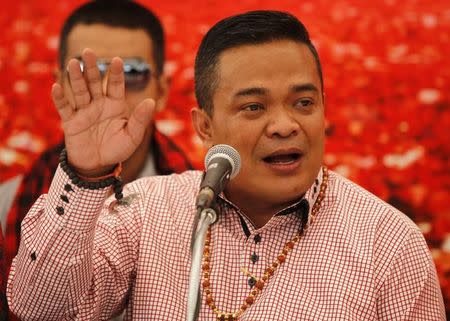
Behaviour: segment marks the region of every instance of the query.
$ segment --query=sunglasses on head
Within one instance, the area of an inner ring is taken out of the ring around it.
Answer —
[[[149,65],[146,61],[141,58],[137,57],[131,58],[123,58],[123,63],[125,82],[125,86],[126,90],[134,90],[136,91],[144,89],[148,84],[152,76],[152,71]],[[99,70],[102,78],[107,72],[111,61],[104,59],[97,59],[97,65]],[[79,58],[81,71],[83,71],[84,65],[83,61]]]

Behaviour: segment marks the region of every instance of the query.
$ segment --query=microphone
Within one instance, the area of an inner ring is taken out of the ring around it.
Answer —
[[[240,167],[240,155],[233,147],[223,144],[213,146],[209,149],[205,157],[205,170],[201,184],[199,193],[196,200],[196,206],[199,211],[211,207],[211,205],[215,199],[224,189],[229,180],[235,177],[239,173]]]
[[[216,198],[224,189],[229,180],[237,175],[240,169],[240,158],[239,154],[235,149],[228,145],[221,144],[214,146],[208,150],[205,159],[205,169],[196,202],[197,215],[194,218],[191,239],[192,260],[188,293],[188,314],[187,321],[197,320],[200,307],[200,281],[201,261],[207,229],[212,224],[216,221],[217,217],[216,212],[210,207]]]

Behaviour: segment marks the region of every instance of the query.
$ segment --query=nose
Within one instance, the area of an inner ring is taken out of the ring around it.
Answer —
[[[286,138],[291,136],[295,136],[299,133],[300,129],[300,125],[298,120],[295,116],[292,111],[285,107],[278,107],[273,109],[271,113],[268,114],[269,120],[266,128],[267,136],[273,138]]]

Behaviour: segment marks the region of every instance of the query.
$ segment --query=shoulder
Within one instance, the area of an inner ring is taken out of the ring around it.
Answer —
[[[348,219],[356,220],[361,224],[367,224],[376,225],[380,228],[387,225],[403,230],[415,231],[419,230],[412,220],[403,213],[364,188],[334,172],[330,170],[329,189],[328,196],[330,205],[341,211],[345,212]]]
[[[144,177],[136,180],[126,185],[124,191],[126,197],[126,193],[133,193],[141,195],[148,202],[165,202],[163,203],[178,202],[182,201],[187,204],[192,203],[199,188],[202,175],[202,171],[189,170],[178,174],[163,175]]]
[[[199,185],[202,174],[202,171],[194,170],[188,170],[181,173],[175,173],[168,175],[161,175],[149,176],[138,179],[126,185],[128,188],[137,189],[145,189],[159,187],[175,187],[190,188],[198,184]]]
[[[328,224],[335,224],[340,232],[344,231],[347,236],[359,244],[359,247],[369,249],[375,260],[379,257],[382,260],[390,261],[410,243],[412,239],[422,247],[426,247],[426,242],[418,226],[408,217],[403,213],[360,186],[334,172],[330,171],[329,190],[325,202],[328,208],[326,215],[329,217]]]
[[[177,236],[180,242],[188,244],[188,238],[195,212],[195,199],[198,192],[202,175],[202,171],[187,171],[177,174],[145,177],[132,182],[126,185],[123,192],[124,198],[131,203],[127,206],[121,206],[123,213],[126,217],[126,212],[130,215],[137,217],[134,221],[140,221],[147,237],[151,239],[155,237],[159,239],[166,237],[170,232]],[[105,203],[107,208],[111,208],[111,203],[116,201],[111,196]]]
[[[328,226],[334,231],[346,239],[348,244],[352,244],[358,253],[364,253],[364,257],[368,258],[374,270],[376,278],[383,278],[398,259],[412,253],[424,264],[428,264],[429,256],[426,241],[417,225],[406,215],[357,184],[330,170],[329,189],[325,202],[327,208],[325,215]],[[420,260],[417,253],[420,253]]]

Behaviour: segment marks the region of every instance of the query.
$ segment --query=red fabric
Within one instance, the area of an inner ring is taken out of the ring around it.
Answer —
[[[0,320],[6,320],[6,319],[8,312],[7,304],[6,299],[6,284],[7,280],[6,263],[4,257],[5,257],[4,248],[4,241],[1,224],[0,226],[0,290],[1,288],[0,297]]]

